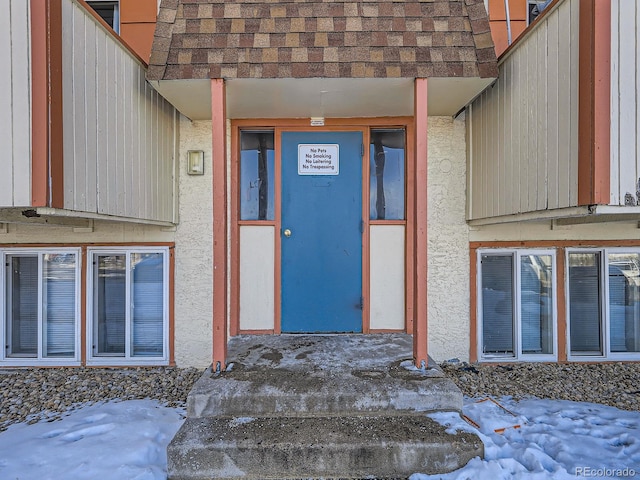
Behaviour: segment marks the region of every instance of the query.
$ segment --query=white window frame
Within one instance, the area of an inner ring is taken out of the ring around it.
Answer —
[[[566,319],[567,357],[569,361],[580,362],[593,362],[594,360],[615,361],[636,361],[640,360],[640,352],[613,352],[611,351],[609,285],[609,254],[614,253],[625,253],[640,254],[640,248],[634,247],[614,247],[604,248],[566,248],[565,269],[566,273],[565,278],[566,306]],[[603,297],[600,299],[601,305],[602,347],[602,354],[590,355],[578,355],[572,354],[571,343],[571,322],[570,311],[571,305],[569,283],[569,258],[571,253],[600,253],[600,270],[601,274],[599,280],[600,290]]]
[[[82,260],[81,250],[77,248],[11,248],[0,250],[0,254],[2,261],[2,267],[0,275],[0,307],[1,311],[0,316],[2,324],[0,328],[0,340],[2,346],[0,354],[0,361],[2,365],[11,366],[79,366],[81,361],[81,311],[80,307]],[[69,254],[74,253],[76,259],[75,272],[75,300],[74,357],[43,357],[43,311],[45,307],[43,300],[43,257],[47,254]],[[36,357],[16,357],[7,355],[8,336],[7,327],[7,288],[9,284],[7,277],[7,262],[9,256],[38,256],[38,330],[37,335],[38,349]]]
[[[126,247],[92,247],[87,249],[87,280],[86,293],[87,297],[86,304],[86,364],[92,366],[130,365],[134,366],[142,365],[165,366],[169,364],[169,247],[134,247],[128,246]],[[163,355],[152,357],[138,357],[131,355],[131,300],[130,296],[131,290],[131,269],[130,260],[131,254],[158,253],[163,254]],[[94,312],[94,286],[95,270],[94,261],[95,255],[126,255],[126,287],[125,356],[103,356],[94,354],[95,331]]]
[[[477,335],[476,342],[479,362],[518,362],[522,361],[533,362],[550,362],[557,361],[558,357],[557,291],[556,249],[532,249],[502,248],[500,249],[478,249],[476,255],[476,273],[476,315]],[[513,329],[513,354],[499,354],[491,353],[486,355],[483,351],[483,321],[482,270],[482,255],[512,256],[514,268],[511,281],[514,287],[514,301],[513,310],[515,314]],[[531,255],[547,255],[551,257],[551,271],[552,312],[553,354],[527,354],[522,352],[521,296],[521,257]]]

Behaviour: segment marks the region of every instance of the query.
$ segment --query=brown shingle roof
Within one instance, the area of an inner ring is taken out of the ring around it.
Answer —
[[[487,16],[482,0],[377,0],[326,1],[320,0],[162,0],[147,76],[150,80],[220,78],[309,78],[314,77],[341,78],[456,77],[497,77],[497,64]]]

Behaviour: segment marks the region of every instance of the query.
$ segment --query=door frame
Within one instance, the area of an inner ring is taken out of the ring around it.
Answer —
[[[339,132],[358,131],[362,133],[363,143],[366,147],[362,159],[362,219],[363,223],[362,242],[362,296],[364,300],[362,314],[362,334],[397,332],[397,330],[371,330],[370,325],[370,227],[377,224],[405,226],[405,327],[401,332],[413,333],[416,276],[415,260],[415,128],[414,117],[380,117],[376,118],[347,118],[325,119],[325,126],[311,126],[308,119],[243,119],[231,120],[231,133],[230,204],[230,244],[229,291],[230,295],[229,334],[233,336],[240,334],[281,334],[281,328],[281,215],[281,134],[286,131],[311,132]],[[240,330],[240,227],[251,225],[274,226],[274,328],[266,330]],[[382,128],[403,128],[405,132],[405,220],[369,220],[370,128]],[[239,182],[240,172],[240,131],[257,129],[274,131],[274,220],[239,220],[240,194]]]

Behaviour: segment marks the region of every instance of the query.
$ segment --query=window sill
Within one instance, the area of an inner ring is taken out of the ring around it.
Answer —
[[[130,358],[114,357],[106,357],[102,358],[95,358],[87,360],[86,365],[89,367],[116,367],[121,368],[128,367],[151,366],[169,366],[169,360],[166,358],[157,357],[140,360]]]
[[[542,363],[557,362],[558,360],[557,356],[553,355],[546,355],[526,356],[524,355],[519,357],[507,356],[503,356],[483,357],[479,359],[479,363]]]
[[[70,359],[66,360],[58,359],[53,360],[49,359],[12,359],[6,358],[0,361],[0,368],[11,367],[33,367],[37,368],[52,367],[77,367],[81,366],[81,362],[76,359]]]
[[[610,354],[609,356],[599,355],[580,355],[568,356],[567,360],[570,362],[583,363],[593,363],[620,362],[636,362],[640,361],[640,352],[633,352],[635,353],[617,354]]]

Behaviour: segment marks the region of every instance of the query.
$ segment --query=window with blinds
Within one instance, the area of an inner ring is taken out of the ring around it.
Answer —
[[[555,359],[556,353],[555,340],[556,342],[555,294],[554,252],[522,250],[486,250],[479,252],[479,296],[478,312],[480,339],[479,351],[483,359],[492,360],[499,358],[542,360],[546,361]]]
[[[88,301],[91,305],[92,316],[91,333],[92,342],[89,361],[93,363],[111,363],[115,360],[131,363],[157,363],[167,359],[168,325],[167,313],[168,309],[168,273],[167,268],[168,252],[165,248],[161,251],[134,250],[104,251],[92,249],[90,253],[92,275],[91,297]]]
[[[613,248],[606,249],[572,250],[567,255],[569,295],[568,299],[570,342],[570,357],[574,359],[599,357],[607,359],[637,359],[640,352],[640,251]]]
[[[489,354],[514,355],[514,302],[513,255],[494,255],[489,254],[481,256],[482,314],[482,353]]]
[[[73,363],[78,361],[78,337],[79,311],[77,299],[79,288],[79,254],[77,250],[69,251],[18,251],[4,252],[5,269],[4,274],[4,310],[3,335],[5,339],[4,359],[12,363],[54,360]]]
[[[578,252],[569,254],[569,311],[571,355],[603,355],[602,336],[601,277],[600,267],[601,261],[601,256],[599,252]]]
[[[38,256],[12,256],[7,256],[7,289],[6,293],[7,317],[7,335],[9,339],[6,346],[8,357],[38,357],[38,337],[39,323],[38,294],[39,290],[38,273]]]
[[[131,260],[132,268],[132,291],[131,295],[132,301],[131,309],[132,315],[132,355],[138,357],[157,357],[163,355],[163,336],[164,302],[163,294],[164,290],[164,266],[163,255],[159,253],[134,253]]]
[[[44,306],[43,315],[43,355],[47,357],[71,357],[75,355],[76,344],[75,335],[77,322],[76,317],[76,283],[77,279],[76,268],[76,255],[69,253],[64,254],[44,254],[43,259],[43,269],[42,282]]]

